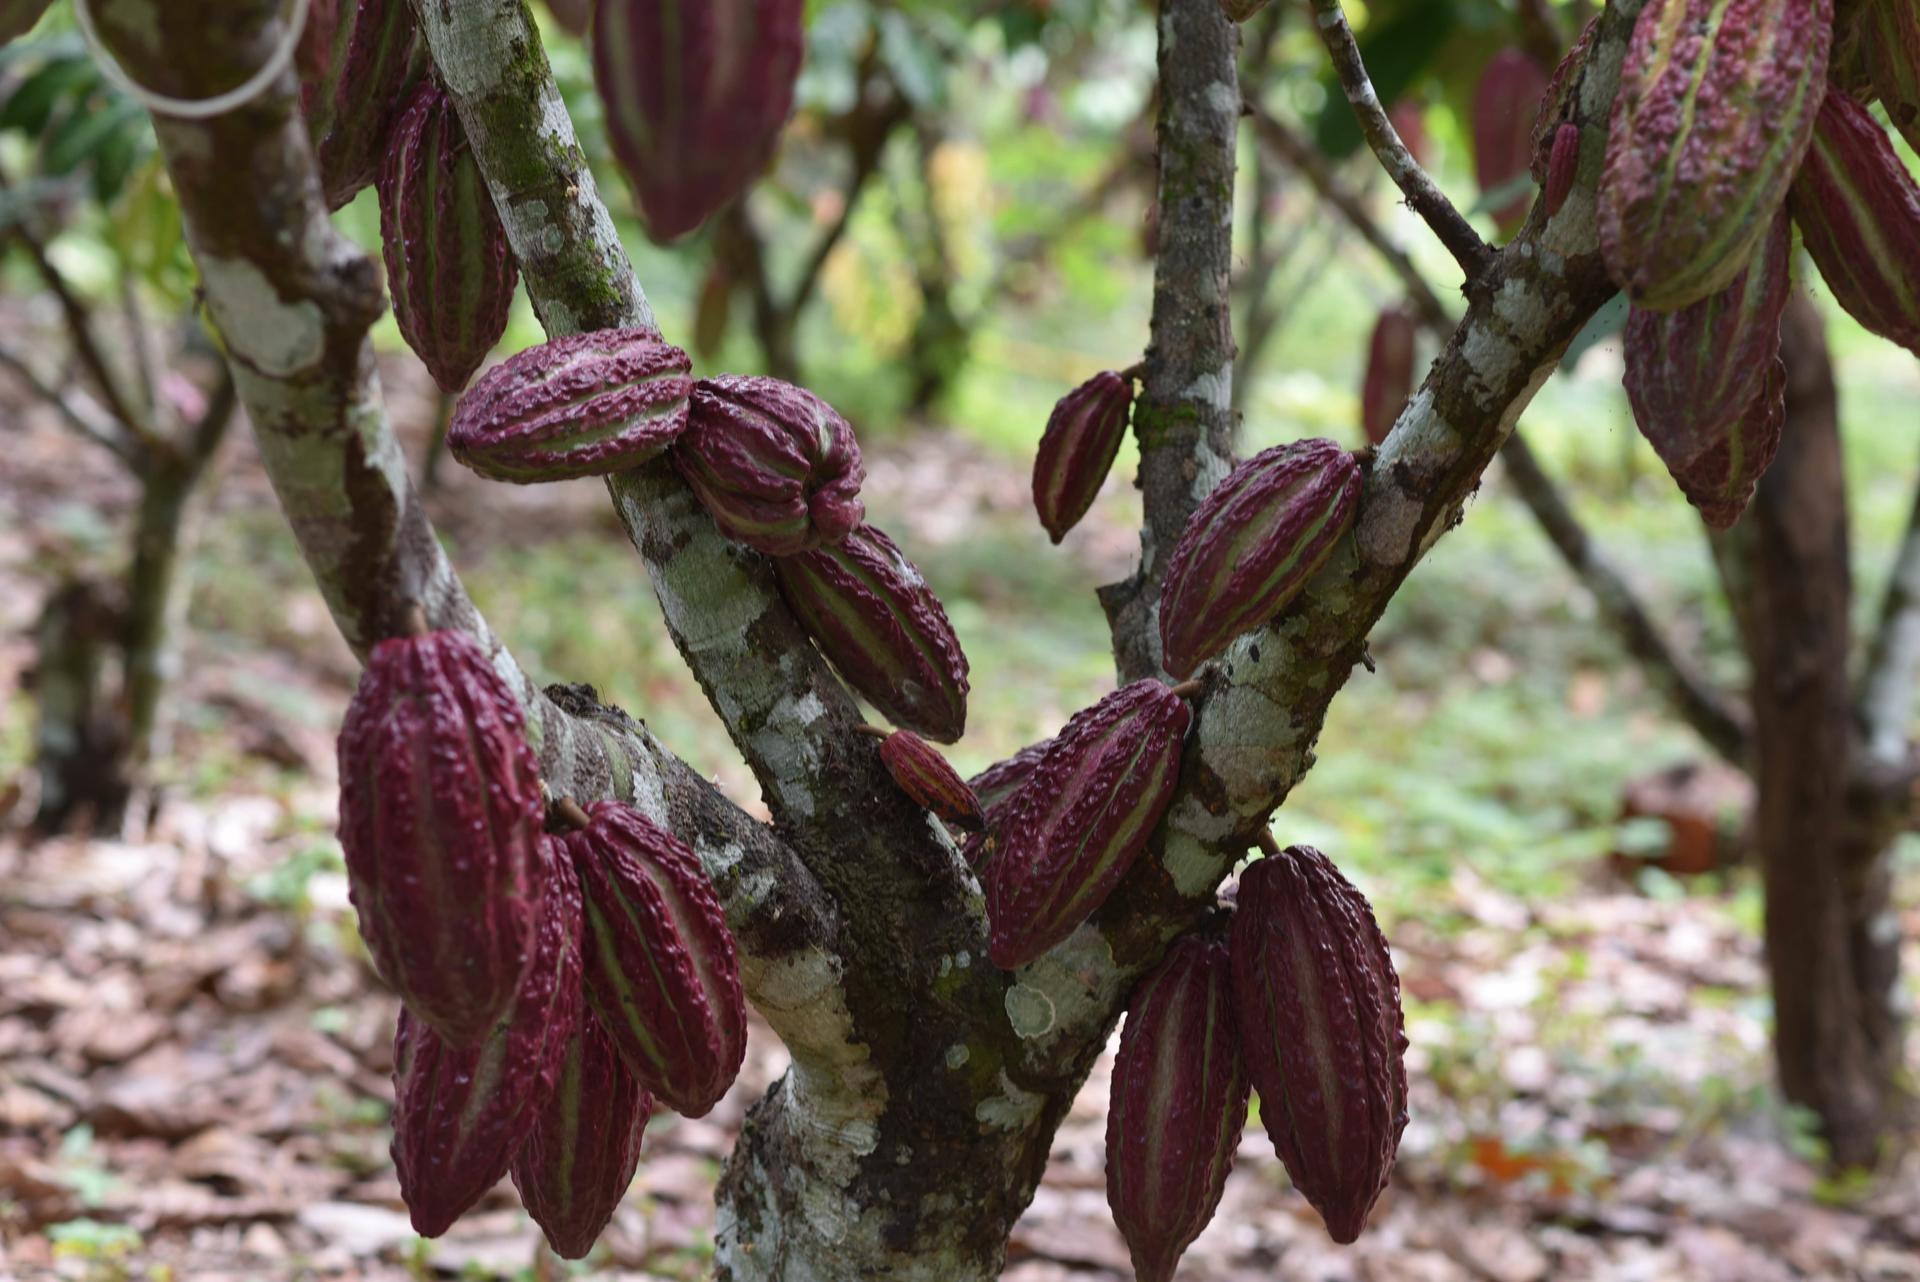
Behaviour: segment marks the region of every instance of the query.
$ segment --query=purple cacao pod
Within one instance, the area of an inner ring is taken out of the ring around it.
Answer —
[[[314,0],[300,51],[302,108],[314,146],[324,196],[330,209],[339,209],[376,180],[388,148],[388,135],[431,63],[409,0]]]
[[[1132,379],[1108,370],[1094,376],[1059,401],[1050,416],[1036,454],[1032,482],[1033,499],[1042,524],[1055,544],[1088,512],[1107,477],[1128,428],[1133,395]]]
[[[686,432],[677,440],[672,459],[725,536],[772,556],[789,556],[843,540],[865,517],[859,493],[864,473],[854,430],[831,406],[808,390],[772,378],[727,376],[700,380],[694,387]]]
[[[612,1040],[591,1011],[584,1011],[563,1052],[552,1092],[510,1167],[512,1179],[530,1216],[539,1224],[556,1254],[567,1259],[584,1259],[611,1219],[632,1182],[640,1155],[642,1136],[654,1106],[653,1099],[626,1068]]]
[[[734,942],[716,896],[696,855],[681,841],[628,806],[606,800],[587,807],[591,824],[564,839],[585,892],[587,929],[586,983],[589,1002],[629,1070],[662,1103],[688,1117],[704,1116],[730,1087],[743,1060],[746,1036],[745,1011]]]
[[[1864,327],[1920,356],[1920,192],[1885,131],[1860,104],[1837,89],[1829,92],[1821,109],[1813,146],[1794,183],[1790,209],[1807,249],[1837,301]]]
[[[1580,128],[1572,123],[1561,123],[1554,132],[1549,149],[1548,166],[1543,195],[1545,211],[1549,218],[1558,213],[1570,193],[1577,177],[1581,139]]]
[[[909,798],[944,821],[965,829],[978,831],[985,828],[985,815],[978,798],[941,754],[917,734],[905,730],[892,732],[881,744],[879,750],[883,762],[896,783]]]
[[[1387,1182],[1406,1119],[1405,1040],[1398,982],[1386,943],[1365,899],[1317,849],[1300,846],[1254,862],[1241,876],[1230,941],[1234,1011],[1252,1084],[1261,1097],[1261,1119],[1295,1186],[1319,1212],[1335,1242],[1355,1241]]]
[[[968,785],[987,812],[991,813],[1022,786],[1044,756],[1053,741],[1048,739],[1022,748],[1012,756],[989,767],[969,780]]]
[[[1370,339],[1361,397],[1363,433],[1370,444],[1378,445],[1386,439],[1413,390],[1417,323],[1410,313],[1400,308],[1387,308],[1380,313]]]
[[[592,34],[595,76],[614,153],[632,181],[646,232],[664,244],[688,233],[744,192],[767,166],[792,108],[794,87],[804,53],[803,0],[600,0]]]
[[[540,838],[544,815],[538,766],[526,739],[522,710],[484,652],[466,634],[449,631],[383,641],[374,648],[349,707],[338,740],[341,795],[339,832],[361,933],[380,973],[419,1017],[455,1046],[469,1046],[488,1033],[514,1000],[534,944],[543,889]]]
[[[1572,92],[1576,84],[1575,76],[1585,65],[1596,35],[1598,17],[1588,22],[1573,45],[1555,68],[1541,97],[1532,130],[1530,145],[1531,162],[1529,170],[1537,183],[1547,186],[1552,149],[1560,134],[1560,126],[1567,123],[1576,106]]]
[[[1270,448],[1241,464],[1203,500],[1183,530],[1168,563],[1160,617],[1165,670],[1183,679],[1241,634],[1278,616],[1322,567],[1354,522],[1363,480],[1357,459],[1331,440],[1313,439]]]
[[[1718,292],[1743,270],[1765,236],[1806,151],[1823,94],[1831,42],[1832,0],[1650,0],[1636,21],[1614,104],[1599,197],[1599,236],[1608,271],[1636,305],[1653,310],[1677,310]]]
[[[1780,344],[1780,320],[1791,290],[1791,227],[1783,209],[1746,270],[1722,291],[1678,311],[1660,312],[1631,308],[1625,334],[1625,385],[1638,427],[1676,478],[1733,433],[1739,433],[1777,360]]]
[[[464,387],[506,330],[519,275],[505,232],[450,98],[435,79],[427,78],[393,126],[378,181],[383,249],[395,314],[401,333],[443,390],[453,394]]]
[[[1161,683],[1148,678],[1120,689],[1072,718],[1019,789],[996,816],[997,851],[987,873],[985,886],[991,931],[990,956],[997,967],[1010,970],[1033,961],[1066,938],[1099,909],[1146,846],[1175,792],[1191,711],[1185,700]]]
[[[1863,0],[1854,16],[1856,44],[1864,70],[1873,90],[1894,125],[1913,149],[1920,150],[1920,4],[1913,0]]]
[[[646,327],[573,334],[527,349],[490,369],[458,402],[447,431],[447,444],[455,458],[484,477],[523,484],[613,473],[637,466],[661,454],[686,428],[692,383],[688,356]]]
[[[581,1018],[582,911],[579,886],[552,845],[543,853],[549,884],[532,962],[508,1011],[479,1043],[467,1049],[450,1045],[407,1008],[401,1011],[395,1042],[395,1097],[392,1151],[403,1197],[417,1231],[430,1238],[441,1234],[505,1175],[552,1093],[565,1051]]]
[[[944,611],[918,571],[888,536],[872,525],[860,525],[840,543],[775,561],[780,587],[789,606],[842,677],[889,721],[939,742],[953,743],[964,733],[969,665]]]
[[[1139,1282],[1171,1282],[1181,1255],[1215,1215],[1246,1122],[1250,1087],[1232,1010],[1230,953],[1225,939],[1191,933],[1176,941],[1159,967],[1134,989],[1114,1066],[1106,1135],[1106,1178],[1109,1204],[1130,1250]]]
[[[1786,367],[1777,357],[1768,365],[1769,375],[1743,415],[1733,422],[1708,449],[1685,466],[1672,469],[1681,490],[1711,528],[1728,529],[1747,507],[1758,481],[1778,450],[1784,428]]]
[[[1497,52],[1487,64],[1476,87],[1472,110],[1472,133],[1477,181],[1482,194],[1495,192],[1527,174],[1532,160],[1532,133],[1551,75],[1524,50],[1509,48]],[[1517,195],[1493,212],[1502,234],[1511,234],[1524,220],[1533,195],[1529,192]]]
[[[4,45],[31,30],[51,5],[52,0],[0,0],[0,45]]]

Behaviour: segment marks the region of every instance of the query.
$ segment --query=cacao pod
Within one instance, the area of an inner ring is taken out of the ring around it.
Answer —
[[[1168,562],[1160,618],[1165,670],[1182,679],[1241,634],[1278,616],[1325,563],[1354,522],[1363,479],[1357,459],[1330,440],[1312,439],[1270,448],[1241,464],[1203,500],[1186,525]]]
[[[1380,313],[1371,336],[1361,396],[1363,431],[1370,444],[1377,445],[1385,440],[1412,392],[1413,387],[1417,323],[1410,313],[1400,308],[1388,308]]]
[[[301,47],[302,106],[328,208],[339,210],[378,177],[391,130],[431,63],[409,0],[316,0],[311,9]]]
[[[969,665],[944,611],[918,571],[888,536],[872,525],[860,525],[840,543],[774,562],[783,596],[821,650],[848,683],[894,725],[913,730],[938,742],[954,743],[964,733]]]
[[[529,1215],[540,1225],[552,1249],[564,1259],[584,1259],[613,1216],[633,1180],[640,1154],[642,1137],[655,1103],[625,1066],[609,1036],[592,1013],[585,1010],[563,1052],[552,1092],[509,1170]]]
[[[989,767],[968,781],[968,785],[980,802],[984,810],[990,814],[1021,787],[1044,756],[1052,741],[1048,739],[1022,748],[1012,756]]]
[[[595,8],[595,0],[547,0],[547,7],[557,23],[563,30],[576,37],[585,35],[589,28]]]
[[[1920,151],[1920,3],[1915,0],[1863,0],[1856,15],[1857,46],[1872,88],[1893,124],[1913,148]]]
[[[745,1049],[745,1009],[734,942],[717,899],[696,855],[684,843],[628,806],[604,800],[586,808],[592,822],[564,839],[585,892],[587,929],[586,976],[588,1002],[613,1041],[628,1069],[661,1102],[688,1117],[704,1116],[725,1093],[738,1073]]]
[[[1041,522],[1055,544],[1088,512],[1109,472],[1128,428],[1133,392],[1131,379],[1115,371],[1099,373],[1061,399],[1052,411],[1036,454],[1032,483],[1033,498]]]
[[[383,641],[373,649],[345,717],[338,741],[341,794],[339,833],[360,930],[379,972],[419,1017],[455,1046],[470,1046],[490,1030],[514,1000],[534,944],[543,887],[539,847],[544,814],[538,766],[526,739],[522,710],[482,649],[463,633],[449,631]]]
[[[1550,83],[1549,73],[1527,53],[1517,48],[1506,48],[1495,54],[1483,71],[1475,92],[1472,113],[1472,132],[1477,182],[1483,195],[1500,190],[1527,174],[1531,163],[1533,126]],[[1495,222],[1508,235],[1524,221],[1533,193],[1523,191],[1494,211]]]
[[[529,483],[619,472],[646,462],[663,452],[685,429],[693,384],[688,356],[648,327],[577,333],[526,349],[492,368],[459,400],[447,429],[448,449],[460,462],[489,479]]]
[[[378,181],[383,249],[396,320],[403,336],[445,392],[460,392],[506,330],[519,273],[491,195],[481,175],[452,102],[435,78],[423,82],[393,127]]]
[[[1563,123],[1555,130],[1550,147],[1547,173],[1543,195],[1545,211],[1549,218],[1558,213],[1570,193],[1577,177],[1581,139],[1580,128],[1572,123]]]
[[[31,30],[51,5],[52,0],[0,0],[0,45],[4,45]]]
[[[1614,103],[1599,196],[1599,236],[1608,271],[1636,305],[1653,310],[1677,310],[1719,291],[1744,269],[1767,232],[1806,151],[1826,84],[1833,0],[1650,0],[1636,21]]]
[[[725,536],[772,556],[789,556],[842,540],[865,516],[859,492],[865,473],[852,427],[832,407],[808,390],[772,378],[728,376],[700,380],[693,389],[686,432],[677,440],[672,459]]]
[[[464,1049],[449,1044],[407,1008],[400,1013],[394,1051],[395,1097],[392,1152],[401,1189],[416,1231],[427,1237],[439,1236],[506,1173],[551,1095],[565,1052],[581,1017],[582,912],[579,886],[550,841],[542,855],[549,882],[533,960],[507,1012],[478,1044]]]
[[[662,244],[683,236],[743,193],[769,163],[792,107],[794,88],[804,52],[803,0],[600,0],[592,34],[595,80],[606,109],[608,133],[616,157],[632,181],[647,235]]]
[[[1786,367],[1777,357],[1769,364],[1767,379],[1744,413],[1705,452],[1683,467],[1672,469],[1681,490],[1711,528],[1724,529],[1731,527],[1748,505],[1759,479],[1776,454],[1784,428]]]
[[[1150,679],[1131,683],[1073,717],[995,820],[998,850],[987,872],[985,889],[991,930],[990,955],[995,965],[1008,971],[1033,961],[1064,940],[1100,908],[1149,841],[1175,791],[1191,711],[1185,700],[1161,683]]]
[[[1780,322],[1791,288],[1791,227],[1783,209],[1746,270],[1726,288],[1686,308],[1667,313],[1631,308],[1625,332],[1625,384],[1637,425],[1670,471],[1678,477],[1731,432],[1738,432],[1774,366],[1780,348]]]
[[[1536,182],[1545,187],[1548,183],[1551,154],[1563,124],[1571,123],[1570,118],[1577,105],[1572,94],[1577,85],[1576,76],[1586,65],[1600,20],[1596,17],[1588,22],[1571,48],[1555,68],[1541,97],[1532,130],[1530,145],[1531,162],[1530,171]]]
[[[1241,874],[1230,942],[1234,1011],[1250,1078],[1260,1096],[1262,1121],[1295,1186],[1321,1215],[1335,1242],[1355,1241],[1387,1182],[1406,1119],[1405,1039],[1398,983],[1389,952],[1365,898],[1314,848],[1297,846],[1255,862]]]
[[[882,742],[879,749],[882,760],[894,780],[909,798],[944,821],[965,829],[977,831],[984,829],[986,820],[979,800],[940,753],[919,736],[909,731],[895,731]]]
[[[1884,130],[1864,107],[1837,89],[1829,92],[1821,109],[1814,143],[1792,189],[1791,211],[1807,249],[1836,300],[1864,327],[1920,356],[1920,192]]]
[[[1232,1009],[1230,952],[1224,938],[1191,933],[1176,941],[1159,967],[1133,992],[1114,1067],[1106,1133],[1107,1196],[1116,1222],[1128,1244],[1139,1282],[1171,1282],[1181,1255],[1215,1215],[1246,1122],[1250,1088]]]

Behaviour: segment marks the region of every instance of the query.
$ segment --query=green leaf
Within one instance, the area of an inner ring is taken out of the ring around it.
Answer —
[[[44,172],[54,176],[68,174],[97,157],[117,132],[125,132],[130,126],[136,128],[144,117],[144,109],[129,99],[117,99],[104,109],[96,112],[76,112],[64,119],[47,141],[42,160]]]
[[[0,131],[19,130],[31,137],[37,137],[45,131],[56,107],[75,90],[85,91],[97,82],[97,73],[90,60],[83,54],[53,58],[26,77],[0,107]]]

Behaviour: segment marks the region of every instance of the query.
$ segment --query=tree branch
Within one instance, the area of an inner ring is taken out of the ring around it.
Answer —
[[[911,105],[889,77],[883,77],[885,97],[879,108],[868,108],[862,100],[848,114],[847,124],[852,167],[843,188],[841,207],[835,221],[815,244],[798,275],[785,308],[788,329],[793,328],[813,294],[826,261],[843,238],[856,211],[862,193],[876,171],[894,130],[911,117]]]
[[[135,447],[123,434],[120,425],[83,395],[67,395],[41,378],[22,357],[7,349],[0,347],[0,365],[12,370],[26,385],[32,393],[58,411],[72,430],[85,439],[111,452],[134,471],[141,464]]]
[[[1855,718],[1865,736],[1864,766],[1871,765],[1884,769],[1905,767],[1912,752],[1911,736],[1916,680],[1920,678],[1920,492],[1917,488],[1908,523],[1891,568],[1879,618],[1855,695]]]

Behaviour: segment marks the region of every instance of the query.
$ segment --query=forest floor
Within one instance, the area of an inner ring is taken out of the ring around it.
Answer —
[[[1396,1282],[1920,1280],[1920,1164],[1908,1159],[1878,1180],[1824,1180],[1807,1126],[1772,1090],[1756,887],[1731,835],[1713,848],[1727,866],[1684,878],[1655,865],[1675,844],[1667,824],[1622,818],[1622,796],[1653,767],[1697,760],[1699,745],[1667,722],[1495,484],[1374,639],[1381,675],[1356,680],[1322,739],[1320,765],[1277,821],[1279,836],[1328,848],[1379,904],[1408,996],[1413,1115],[1391,1189],[1358,1246],[1333,1247],[1252,1124],[1219,1216],[1190,1252],[1183,1279]],[[505,1183],[441,1240],[411,1232],[386,1152],[393,1000],[373,977],[354,933],[335,841],[333,735],[355,671],[288,542],[244,432],[230,446],[208,514],[164,786],[151,813],[120,838],[28,841],[32,621],[54,575],[73,564],[112,563],[129,484],[37,412],[7,414],[0,522],[0,1277],[100,1280],[703,1277],[711,1253],[712,1185],[746,1106],[783,1070],[782,1048],[759,1028],[738,1086],[706,1120],[655,1118],[637,1182],[587,1269],[552,1259]],[[1086,589],[1121,572],[1134,552],[1130,493],[1118,481],[1063,552],[1042,556],[1018,463],[951,437],[919,433],[870,450],[872,505],[945,597],[974,661],[975,731],[954,757],[970,770],[1051,729],[1108,681],[1101,619]],[[644,579],[592,484],[525,490],[486,486],[451,469],[431,505],[476,595],[531,668],[548,679],[593,680],[751,807],[755,792],[665,641]],[[1104,1059],[1060,1132],[1046,1180],[1014,1237],[1007,1277],[1027,1282],[1131,1276],[1104,1200]],[[1722,626],[1696,598],[1698,567],[1655,587],[1724,661]],[[1905,938],[1920,942],[1920,863],[1901,856]],[[392,369],[409,422],[429,412],[417,378]],[[1738,780],[1704,788],[1738,807]]]

